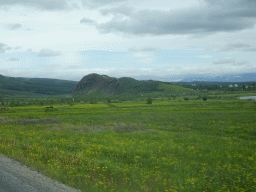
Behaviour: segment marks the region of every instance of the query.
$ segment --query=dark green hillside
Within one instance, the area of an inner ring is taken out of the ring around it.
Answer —
[[[124,77],[119,79],[119,83],[117,89],[118,93],[147,93],[156,92],[160,92],[164,91],[164,89],[160,89],[159,86],[161,82],[157,81],[151,81],[153,80],[145,81],[139,81],[132,78],[131,78]]]
[[[74,96],[80,99],[87,99],[91,100],[92,98],[101,100],[107,97],[111,96],[112,99],[123,97],[121,98],[125,100],[137,97],[157,97],[160,95],[164,95],[169,96],[173,94],[181,95],[182,94],[190,94],[192,93],[191,89],[182,87],[177,85],[171,85],[173,84],[163,82],[150,80],[146,81],[142,81],[136,80],[132,78],[127,77],[123,77],[118,79],[104,75],[92,74],[88,74],[90,75],[85,76],[80,80],[72,94]]]
[[[0,94],[4,95],[7,94],[15,95],[18,94],[26,95],[27,93],[34,94],[52,95],[56,95],[71,94],[77,84],[78,83],[74,81],[60,80],[54,79],[34,78],[21,78],[7,77],[0,75]]]

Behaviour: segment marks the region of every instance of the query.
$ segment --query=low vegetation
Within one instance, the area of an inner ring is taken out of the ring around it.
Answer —
[[[188,96],[188,100],[173,96],[154,98],[153,104],[148,105],[146,100],[115,102],[114,97],[107,99],[105,103],[99,101],[93,104],[79,103],[71,100],[72,104],[57,105],[51,104],[54,108],[47,108],[41,105],[35,106],[19,106],[13,107],[8,111],[0,111],[0,149],[1,153],[19,160],[52,178],[83,191],[197,191],[256,191],[256,185],[256,141],[256,126],[255,122],[256,102],[251,100],[223,99],[227,97],[235,98],[235,96],[208,94],[207,101],[203,101],[204,97]]]

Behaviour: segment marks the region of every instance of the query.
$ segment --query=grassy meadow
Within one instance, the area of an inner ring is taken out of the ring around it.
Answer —
[[[166,191],[240,191],[256,191],[256,100],[239,100],[235,99],[227,100],[184,100],[173,99],[169,100],[156,100],[150,105],[143,101],[129,101],[117,103],[79,104],[73,105],[53,105],[53,109],[42,106],[31,106],[15,107],[5,111],[0,111],[0,153],[18,160],[40,171],[49,177],[83,191],[145,191],[149,192]]]

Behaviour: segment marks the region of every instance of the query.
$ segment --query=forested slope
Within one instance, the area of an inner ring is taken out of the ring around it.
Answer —
[[[16,78],[12,77],[8,77],[0,75],[0,94],[16,92],[14,93],[20,92],[24,93],[24,94],[28,92],[32,93],[50,95],[56,95],[71,94],[78,82],[74,81],[60,80],[54,79],[34,78],[19,78],[21,77]]]

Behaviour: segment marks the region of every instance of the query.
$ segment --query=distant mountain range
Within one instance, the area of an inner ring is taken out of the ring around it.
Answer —
[[[215,82],[247,82],[256,81],[256,73],[244,73],[242,74],[225,75],[213,76],[194,75],[180,76],[175,76],[177,77],[169,76],[149,76],[151,75],[145,76],[140,76],[134,77],[135,79],[140,80],[149,80],[149,79],[158,81],[169,82],[192,82],[196,81]]]
[[[256,81],[256,73],[245,73],[243,74],[230,75],[214,76],[200,76],[188,77],[181,80],[181,82],[190,82],[197,81],[214,82],[247,82]]]

